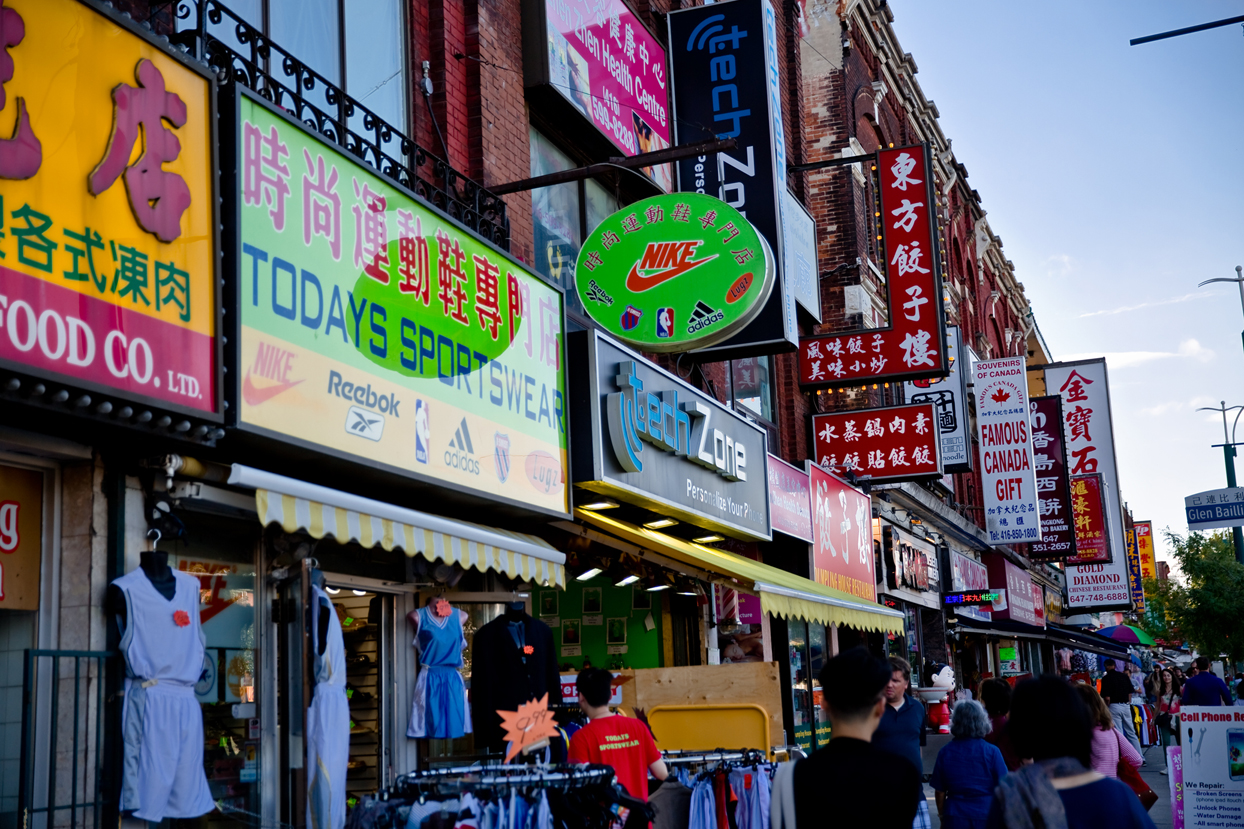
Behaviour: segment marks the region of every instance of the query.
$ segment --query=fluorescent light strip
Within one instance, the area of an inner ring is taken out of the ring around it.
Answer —
[[[640,577],[636,575],[629,575],[617,582],[615,586],[620,587],[626,586],[638,582]]]
[[[586,581],[591,579],[603,572],[600,568],[590,568],[575,578],[579,581]]]

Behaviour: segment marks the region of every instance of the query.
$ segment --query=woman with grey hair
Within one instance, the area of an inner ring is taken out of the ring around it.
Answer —
[[[953,739],[939,751],[930,782],[936,793],[936,801],[943,829],[984,829],[995,787],[1008,773],[1001,751],[984,739],[991,731],[990,718],[979,701],[967,700],[956,704],[951,714],[951,732]]]

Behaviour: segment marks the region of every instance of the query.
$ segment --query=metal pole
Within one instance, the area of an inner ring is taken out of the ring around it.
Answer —
[[[1240,292],[1242,309],[1244,312],[1244,266],[1237,265],[1235,269],[1237,274],[1236,282]],[[1242,331],[1242,343],[1244,343],[1244,331]]]
[[[1233,489],[1236,485],[1236,479],[1234,459],[1236,453],[1232,441],[1232,437],[1228,432],[1226,415],[1227,409],[1225,401],[1221,401],[1224,431],[1224,462],[1228,487]],[[1232,530],[1233,545],[1237,561],[1244,565],[1244,529],[1236,525]],[[1244,303],[1244,282],[1241,287],[1242,297]]]

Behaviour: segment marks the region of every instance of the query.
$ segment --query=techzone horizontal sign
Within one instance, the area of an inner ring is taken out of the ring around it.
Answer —
[[[801,386],[819,388],[856,385],[878,381],[912,380],[946,377],[949,373],[937,239],[933,223],[936,201],[930,156],[926,144],[878,151],[880,225],[884,240],[887,300],[891,327],[839,334],[824,334],[800,339],[799,374]]]
[[[943,475],[940,453],[940,436],[936,427],[934,403],[923,403],[882,408],[813,415],[814,445],[816,463],[837,474],[852,472],[858,477],[870,477],[873,482],[885,480],[909,480]]]

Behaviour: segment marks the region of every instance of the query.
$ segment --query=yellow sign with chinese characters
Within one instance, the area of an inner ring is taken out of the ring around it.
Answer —
[[[78,0],[0,0],[0,283],[0,365],[199,415],[218,414],[217,363],[216,220],[213,151],[213,81],[117,19]]]

